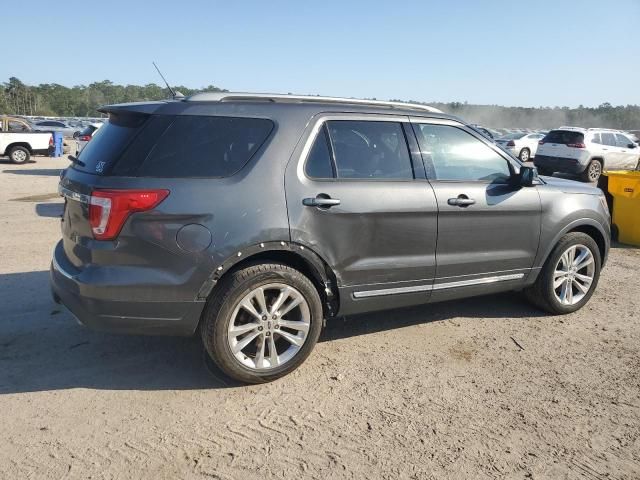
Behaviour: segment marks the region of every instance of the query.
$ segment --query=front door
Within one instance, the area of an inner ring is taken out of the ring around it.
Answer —
[[[451,121],[426,120],[412,119],[427,172],[435,193],[439,210],[438,225],[437,268],[432,297],[436,300],[470,295],[477,291],[505,290],[520,285],[532,267],[538,248],[541,224],[541,204],[537,188],[516,186],[509,182],[519,165],[497,147],[462,125]]]
[[[433,190],[426,179],[423,167],[415,142],[407,117],[331,114],[316,119],[308,136],[287,168],[285,183],[292,241],[311,249],[323,258],[336,274],[342,314],[428,302],[435,273],[435,253],[437,234],[437,206]]]

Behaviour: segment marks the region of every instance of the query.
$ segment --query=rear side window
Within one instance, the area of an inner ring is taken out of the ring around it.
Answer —
[[[224,177],[232,175],[243,167],[266,140],[273,128],[273,123],[266,119],[198,116],[176,116],[173,122],[164,131],[136,172],[136,176],[167,177]]]
[[[564,144],[564,145],[584,143],[584,134],[580,132],[572,131],[559,130],[555,130],[550,132],[544,137],[543,142],[546,143]]]
[[[333,164],[329,147],[329,141],[325,127],[324,125],[318,134],[310,151],[305,167],[305,171],[308,176],[312,178],[331,178],[335,176],[333,168]]]
[[[602,132],[604,133],[601,133],[602,144],[609,146],[617,146],[615,135],[612,133],[608,133]]]
[[[401,123],[380,121],[361,121],[339,120],[326,122],[334,155],[338,178],[349,179],[380,179],[397,180],[414,179],[410,156]]]
[[[601,144],[601,138],[599,133],[594,133],[593,136],[592,143]]]

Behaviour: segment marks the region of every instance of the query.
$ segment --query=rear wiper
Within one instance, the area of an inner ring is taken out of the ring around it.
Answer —
[[[76,164],[82,167],[85,167],[86,165],[86,164],[73,155],[69,155],[68,158],[73,164]]]

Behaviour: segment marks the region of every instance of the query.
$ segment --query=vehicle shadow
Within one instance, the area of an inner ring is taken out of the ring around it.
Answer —
[[[93,331],[77,324],[66,310],[52,301],[49,292],[48,271],[0,274],[0,394],[45,391],[75,388],[87,388],[113,390],[217,389],[242,386],[224,376],[209,360],[198,337],[184,338],[112,335]],[[521,301],[518,295],[506,294],[356,316],[330,320],[323,332],[321,342],[385,331],[390,329],[445,320],[461,316],[473,318],[532,317],[542,314]]]
[[[17,169],[7,169],[3,170],[3,173],[7,173],[11,174],[33,176],[54,176],[59,177],[61,172],[64,169],[58,169],[52,168],[50,169],[27,169],[23,170]]]
[[[57,203],[39,203],[35,205],[35,211],[37,215],[41,217],[52,218],[58,218],[62,217],[64,208],[64,203],[59,202]]]

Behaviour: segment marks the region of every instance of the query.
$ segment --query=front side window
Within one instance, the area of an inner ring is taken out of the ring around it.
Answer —
[[[625,136],[621,134],[616,134],[615,137],[616,135],[617,146],[623,148],[629,148],[629,145],[633,143],[630,139]]]
[[[429,124],[416,124],[415,129],[422,154],[428,169],[431,178],[435,180],[466,181],[485,181],[499,183],[506,182],[512,175],[507,161],[490,147],[472,135],[461,129],[453,126]]]
[[[327,122],[327,128],[334,155],[338,178],[347,179],[371,179],[406,180],[414,178],[411,160],[401,124],[396,122],[336,120]]]

